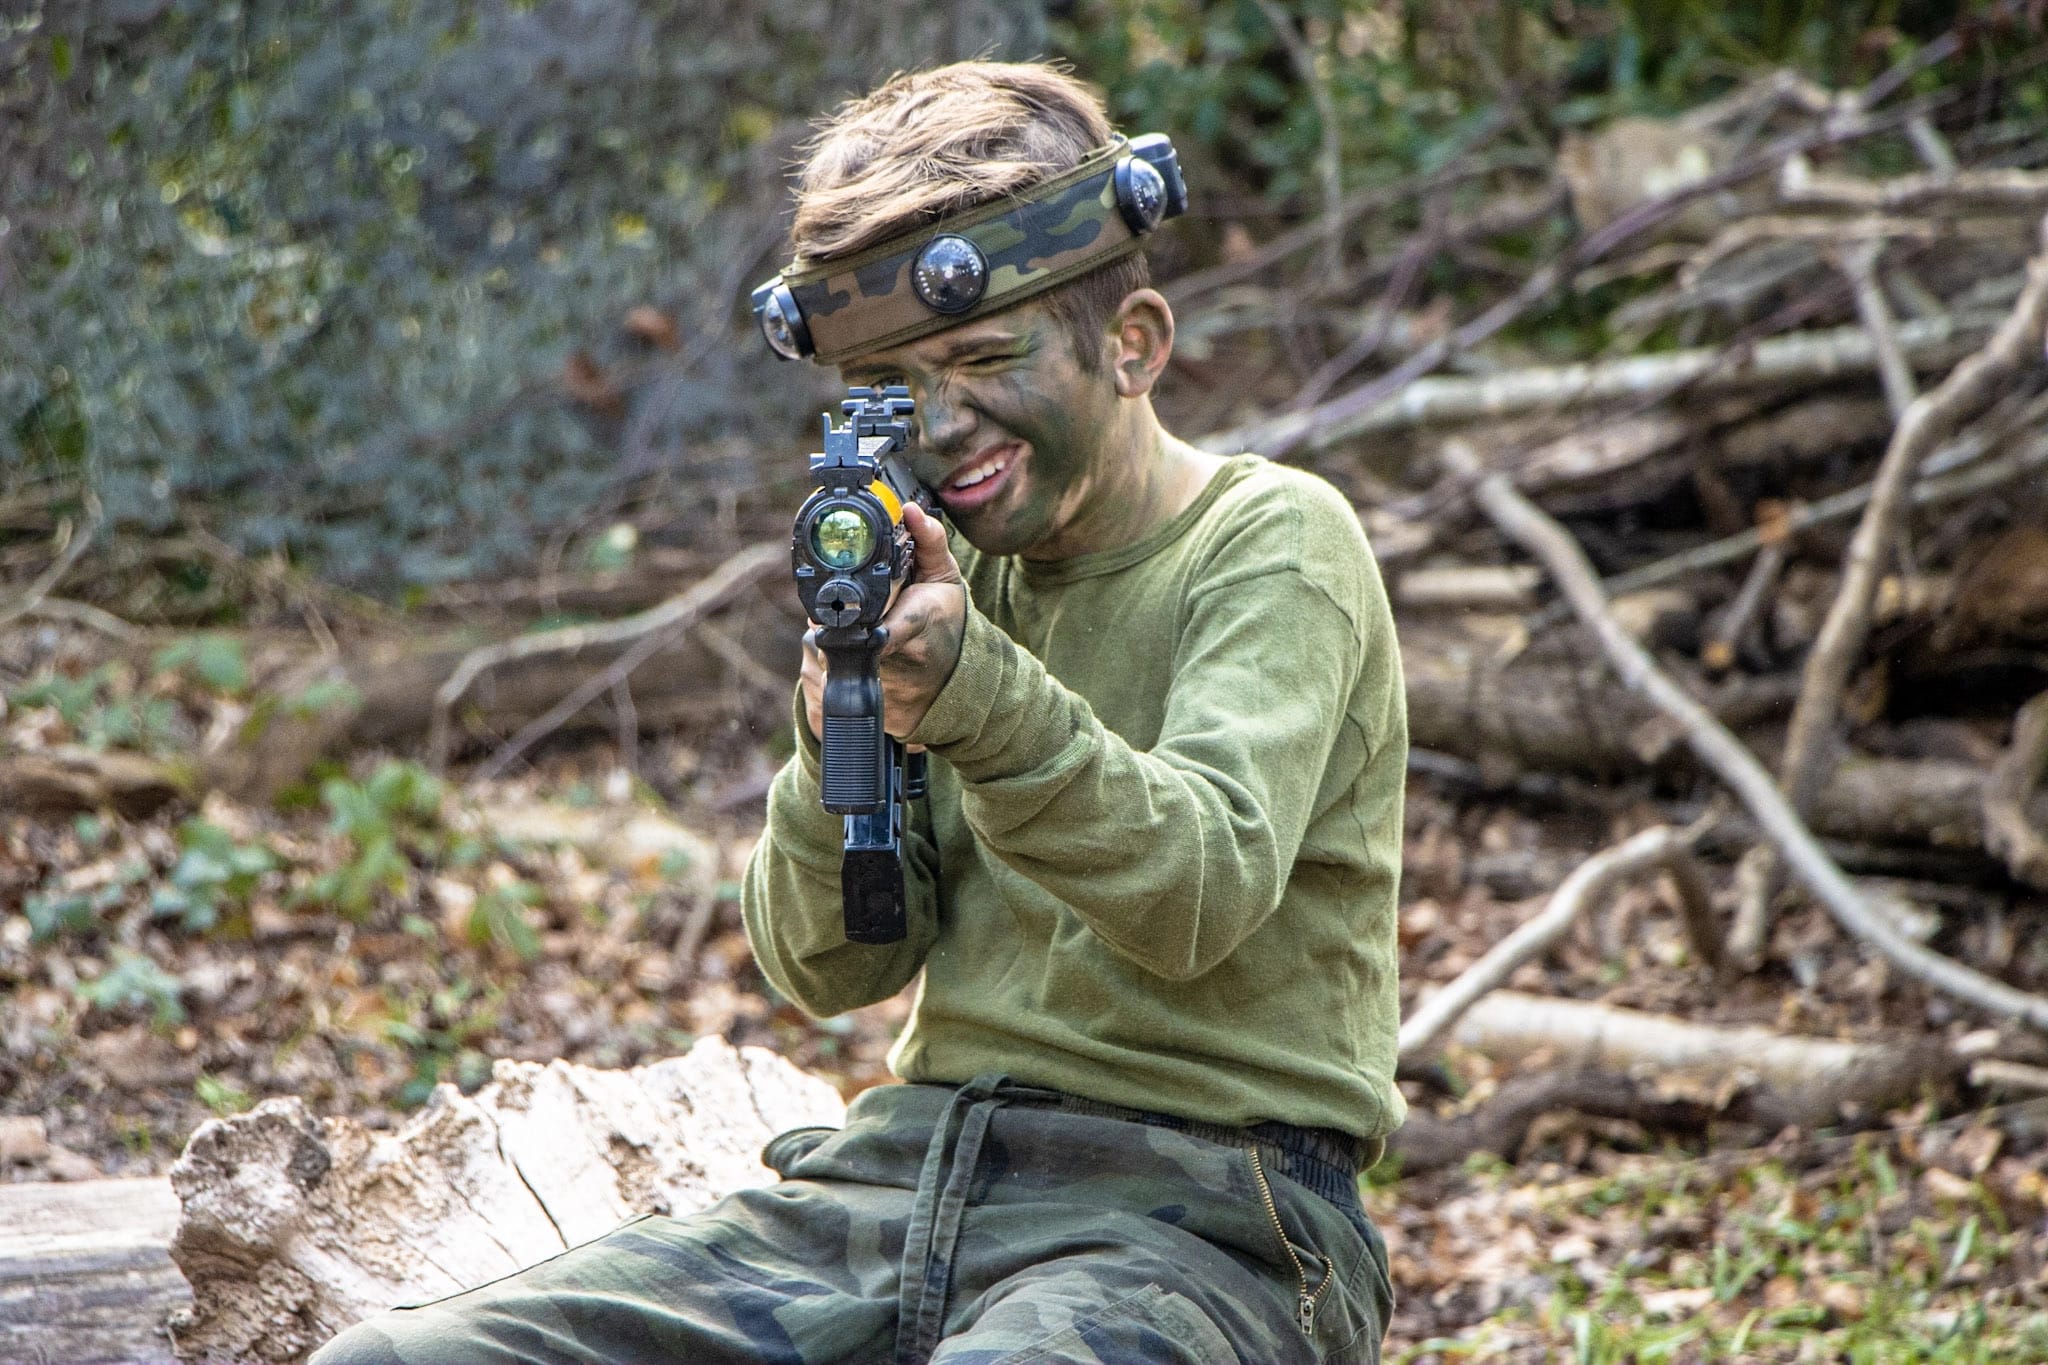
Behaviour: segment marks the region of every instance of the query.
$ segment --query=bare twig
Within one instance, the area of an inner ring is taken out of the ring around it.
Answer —
[[[1899,340],[1898,331],[1875,270],[1884,246],[1881,241],[1865,239],[1831,253],[1850,284],[1861,319],[1876,347],[1881,384],[1894,420],[1902,422],[1918,395],[1917,382]],[[1729,946],[1731,957],[1749,969],[1761,962],[1782,870],[1769,846],[1761,846],[1743,855],[1737,879],[1738,903]],[[1886,490],[1886,470],[1882,465],[1873,486],[1873,510]],[[1795,797],[1794,808],[1804,814],[1807,806]]]
[[[2048,306],[2048,250],[2029,263],[2026,283],[2011,313],[1981,350],[1964,359],[1935,390],[1914,400],[1905,410],[1873,482],[1871,499],[1845,557],[1841,587],[1807,661],[1800,696],[1790,723],[1782,771],[1785,790],[1795,811],[1805,811],[1828,766],[1825,751],[1833,738],[1842,692],[1867,635],[1875,586],[1887,561],[1912,475],[1923,457],[1984,405],[1999,383],[2025,363],[2039,361]]]
[[[90,489],[84,493],[87,518],[83,527],[75,529],[69,520],[61,524],[58,535],[59,555],[15,601],[0,606],[0,626],[4,626],[36,609],[63,579],[90,545],[102,522],[102,512],[98,498]]]
[[[1306,380],[1285,410],[1294,411],[1313,406],[1341,379],[1385,344],[1397,318],[1424,266],[1443,243],[1443,197],[1437,197],[1425,212],[1425,228],[1404,247],[1378,300],[1369,311],[1357,336]]]
[[[1984,438],[1972,433],[1944,448],[1965,458],[1950,462],[1937,455],[1928,464],[1968,465],[1915,484],[1908,499],[1914,509],[1936,506],[2013,482],[2048,467],[2048,438],[2036,439],[2020,449],[1998,458],[1975,462],[1985,445]],[[1602,586],[1609,595],[1620,596],[1740,560],[1756,552],[1767,540],[1764,532],[1754,527],[1606,579]],[[1786,514],[1785,533],[1790,534],[1856,514],[1871,501],[1872,485],[1864,484],[1811,504],[1796,505]]]
[[[787,693],[793,680],[777,673],[765,666],[723,627],[713,621],[701,621],[695,629],[696,637],[736,674],[753,687],[769,693]]]
[[[767,572],[775,561],[774,546],[762,542],[740,553],[691,589],[656,606],[617,621],[560,628],[483,646],[469,653],[437,691],[428,744],[430,760],[437,770],[445,766],[450,748],[453,709],[477,680],[493,668],[534,657],[630,643],[654,636],[667,641],[675,621],[691,622]]]
[[[2042,693],[2021,707],[2016,715],[2009,749],[1993,767],[1983,788],[1983,815],[1987,851],[2004,861],[2015,878],[2039,889],[2048,890],[2048,839],[2029,819],[2027,809],[2031,796],[2048,770],[2048,693]]]
[[[1605,257],[1617,247],[1684,211],[1695,199],[1720,192],[1775,168],[1795,153],[1859,138],[1897,125],[1925,106],[1878,116],[1858,111],[1830,120],[1825,126],[1790,135],[1720,170],[1638,204],[1598,230],[1578,240],[1566,252],[1532,274],[1515,293],[1371,381],[1318,407],[1202,442],[1211,449],[1257,449],[1278,460],[1312,442],[1319,448],[1376,426],[1374,416],[1413,383],[1450,359],[1490,338],[1568,282],[1583,268]]]
[[[639,777],[639,725],[638,714],[631,692],[630,680],[622,676],[612,683],[610,690],[616,724],[616,740],[619,763],[630,776]]]
[[[1878,362],[1877,348],[1861,326],[1799,332],[1763,339],[1742,354],[1717,346],[1576,365],[1532,367],[1476,378],[1419,378],[1367,409],[1338,414],[1327,404],[1202,438],[1199,444],[1215,452],[1257,450],[1277,459],[1282,453],[1318,450],[1362,434],[1435,424],[1504,417],[1534,410],[1549,412],[1683,388],[1694,394],[1748,389],[1870,372]],[[1981,334],[1991,319],[1980,313],[1902,325],[1898,337],[1915,364],[1929,367],[1950,362],[1964,338]]]
[[[1911,364],[1906,358],[1890,308],[1875,272],[1883,249],[1882,241],[1865,240],[1852,243],[1838,253],[1840,268],[1849,279],[1860,318],[1875,343],[1881,384],[1894,419],[1899,421],[1919,392]]]
[[[1916,152],[1934,175],[1953,178],[1960,168],[1952,150],[1928,117],[1921,115],[1908,120],[1905,133]]]
[[[1450,983],[1424,1001],[1401,1027],[1398,1049],[1402,1058],[1420,1057],[1480,997],[1502,985],[1521,965],[1541,955],[1617,883],[1644,870],[1664,867],[1688,857],[1689,835],[1670,826],[1656,826],[1588,858],[1559,885],[1542,912],[1529,919]]]
[[[1515,491],[1505,476],[1483,474],[1476,455],[1460,442],[1450,442],[1443,459],[1460,476],[1476,480],[1475,497],[1501,530],[1543,562],[1624,683],[1675,720],[1695,754],[1734,790],[1795,875],[1846,931],[1909,975],[1989,1013],[2017,1018],[2048,1032],[2048,999],[2015,989],[1910,941],[1868,905],[1815,839],[1754,757],[1711,713],[1662,672],[1648,654],[1611,615],[1591,565],[1568,532]]]
[[[91,604],[63,598],[46,597],[26,608],[21,614],[32,617],[67,621],[90,628],[125,642],[133,642],[142,638],[143,630],[120,617]]]
[[[1701,661],[1710,670],[1723,673],[1734,666],[1761,609],[1783,569],[1787,557],[1786,540],[1781,537],[1763,544],[1741,588],[1727,610],[1715,624],[1701,652]]]
[[[1497,108],[1481,121],[1468,139],[1439,170],[1407,176],[1388,184],[1361,188],[1347,196],[1338,208],[1339,228],[1367,212],[1382,210],[1412,198],[1495,173],[1512,163],[1473,155],[1479,145],[1499,131],[1504,117]],[[1319,218],[1283,231],[1249,255],[1172,280],[1162,290],[1176,310],[1186,308],[1198,298],[1254,277],[1305,248],[1323,241],[1330,230]]]
[[[1836,208],[1873,212],[1910,212],[1928,209],[1992,209],[2036,213],[2048,204],[2048,173],[2017,170],[1994,170],[1915,174],[1875,182],[1815,172],[1804,156],[1789,157],[1781,169],[1776,193],[1781,202],[1798,206]]]
[[[580,684],[546,713],[527,724],[480,766],[475,779],[483,782],[495,777],[537,743],[694,626],[700,618],[787,561],[787,547],[764,541],[739,552],[693,588],[644,614],[611,624],[614,640],[629,638],[618,631],[630,622],[640,622],[638,637],[627,651],[601,671]]]

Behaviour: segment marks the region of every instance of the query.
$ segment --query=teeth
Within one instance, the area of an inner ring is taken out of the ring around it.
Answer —
[[[998,460],[972,470],[952,480],[950,487],[956,490],[963,490],[978,484],[1000,473],[1006,466],[1007,460]]]

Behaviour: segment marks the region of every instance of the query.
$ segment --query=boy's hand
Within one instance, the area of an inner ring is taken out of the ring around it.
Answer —
[[[913,502],[904,508],[905,521],[914,541],[914,571],[882,620],[890,635],[880,659],[887,733],[900,739],[917,727],[958,663],[965,626],[967,597],[963,578],[941,525]],[[825,662],[812,630],[805,635],[801,677],[809,725],[814,736],[821,736]]]

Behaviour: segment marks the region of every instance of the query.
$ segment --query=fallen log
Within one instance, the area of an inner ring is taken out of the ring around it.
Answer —
[[[1453,1042],[1501,1062],[1520,1062],[1540,1055],[1604,1073],[1656,1078],[1666,1094],[1680,1088],[1701,1095],[1745,1095],[1745,1116],[1783,1125],[1824,1126],[1839,1122],[1845,1114],[1865,1118],[1917,1097],[1925,1087],[1947,1085],[1963,1067],[1944,1040],[1920,1035],[1877,1042],[1857,1042],[1784,1034],[1760,1027],[1718,1027],[1621,1007],[1500,990],[1483,997],[1462,1015],[1449,1034]]]
[[[195,794],[194,774],[185,766],[162,762],[137,754],[72,745],[45,750],[0,752],[0,809],[46,814],[111,809],[130,817],[146,817],[179,797]]]
[[[1552,894],[1549,905],[1496,945],[1457,978],[1413,1009],[1399,1031],[1398,1053],[1404,1060],[1424,1053],[1471,1006],[1506,980],[1519,966],[1541,955],[1583,915],[1598,907],[1608,891],[1627,878],[1651,869],[1672,869],[1689,862],[1691,835],[1668,826],[1655,826],[1583,862]],[[1680,891],[1686,902],[1685,921],[1696,953],[1711,966],[1719,962],[1718,938],[1699,876],[1680,874]]]
[[[1406,1122],[1388,1140],[1387,1154],[1404,1177],[1455,1167],[1477,1153],[1487,1153],[1510,1161],[1516,1157],[1537,1121],[1560,1110],[1597,1118],[1633,1121],[1653,1129],[1698,1133],[1716,1115],[1713,1107],[1692,1100],[1659,1098],[1632,1078],[1585,1067],[1515,1077],[1502,1085],[1492,1098],[1470,1111],[1445,1119],[1412,1107]]]
[[[193,1304],[174,1326],[184,1360],[290,1362],[356,1320],[401,1302],[439,1296],[497,1277],[605,1233],[635,1214],[694,1212],[735,1189],[771,1180],[757,1155],[770,1135],[796,1126],[842,1122],[844,1106],[832,1088],[763,1049],[738,1050],[707,1037],[685,1055],[620,1073],[570,1065],[499,1062],[490,1083],[472,1097],[442,1085],[426,1108],[395,1134],[379,1135],[348,1119],[313,1120],[296,1099],[266,1101],[248,1114],[203,1124],[170,1174],[183,1210],[169,1252],[192,1286]]]
[[[314,1120],[297,1099],[268,1100],[249,1113],[204,1124],[167,1179],[0,1185],[0,1362],[121,1362],[138,1365],[201,1361],[270,1365],[297,1361],[340,1328],[395,1303],[443,1294],[521,1268],[645,1212],[684,1213],[772,1177],[756,1155],[769,1136],[793,1127],[843,1122],[844,1106],[832,1088],[767,1051],[706,1038],[685,1055],[628,1071],[500,1061],[491,1083],[469,1098],[446,1086],[397,1133],[375,1134],[350,1119]]]
[[[1542,560],[1623,681],[1646,697],[1682,729],[1685,740],[1701,762],[1732,788],[1796,877],[1846,932],[1922,983],[1995,1016],[2022,1020],[2036,1029],[2048,1030],[2048,999],[2019,989],[1928,949],[1901,934],[1889,919],[1874,911],[1819,844],[1755,758],[1724,725],[1661,671],[1653,659],[1615,620],[1589,561],[1570,534],[1517,493],[1503,476],[1485,474],[1471,448],[1452,441],[1443,450],[1447,468],[1456,476],[1474,481],[1473,496],[1504,533]]]
[[[173,1365],[176,1359],[165,1324],[173,1313],[190,1305],[192,1292],[166,1252],[178,1217],[178,1202],[166,1180],[127,1179],[0,1185],[0,1362],[122,1362],[126,1365]]]
[[[1983,787],[1982,812],[1988,849],[2006,863],[2014,877],[2038,889],[2048,889],[2048,837],[2042,833],[2048,822],[2030,819],[2027,807],[2048,768],[2048,693],[2043,693],[2021,707],[2015,719],[2010,749],[1994,766]]]

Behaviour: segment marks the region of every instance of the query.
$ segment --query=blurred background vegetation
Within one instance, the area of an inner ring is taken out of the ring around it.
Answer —
[[[1955,25],[1958,6],[1897,0],[1715,4],[1697,0],[754,0],[246,0],[10,0],[0,25],[0,488],[36,527],[95,492],[114,528],[206,538],[392,599],[416,585],[523,570],[631,505],[643,534],[685,545],[702,534],[708,489],[725,509],[796,461],[828,376],[775,367],[746,324],[744,289],[780,263],[784,173],[809,117],[896,70],[977,53],[1061,56],[1105,88],[1122,126],[1171,132],[1198,188],[1197,219],[1166,248],[1165,275],[1212,258],[1233,229],[1257,234],[1316,213],[1321,196],[1444,166],[1498,119],[1533,170],[1547,167],[1560,134],[1619,114],[1672,112],[1782,65],[1834,87],[1855,86]],[[1995,27],[1927,81],[1977,82],[2007,47]],[[2040,116],[2046,85],[2014,92],[2012,114]]]

